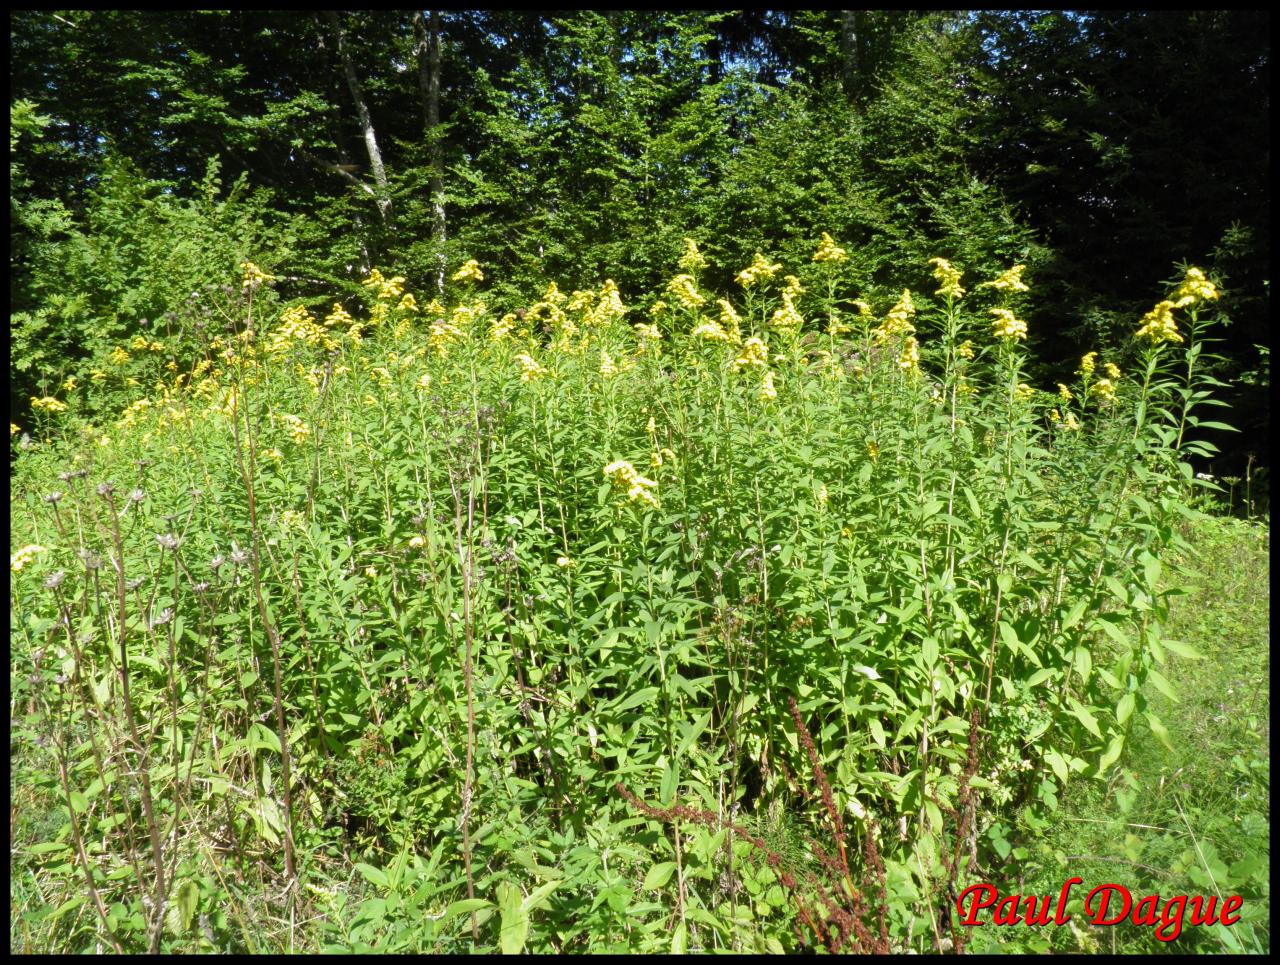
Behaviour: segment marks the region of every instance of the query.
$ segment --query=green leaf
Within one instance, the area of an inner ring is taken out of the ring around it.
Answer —
[[[385,888],[388,884],[388,877],[384,871],[368,864],[357,862],[355,867],[367,881],[377,886]]]
[[[1205,659],[1204,655],[1189,645],[1175,640],[1163,639],[1161,642],[1164,647],[1171,651],[1176,655],[1187,659],[1200,660]]]
[[[172,934],[180,937],[188,932],[198,904],[199,890],[196,883],[186,879],[177,888],[171,901],[166,910],[166,926]]]
[[[657,890],[662,888],[667,884],[676,868],[676,862],[662,862],[653,865],[646,874],[642,886],[642,890]]]
[[[504,881],[497,884],[496,895],[500,918],[499,948],[503,954],[519,954],[523,949],[529,933],[529,918],[528,911],[524,906],[521,890],[515,883]]]
[[[1116,708],[1116,717],[1118,724],[1123,725],[1131,715],[1134,709],[1136,701],[1135,696],[1131,691],[1120,698]]]
[[[1110,767],[1118,760],[1124,745],[1124,734],[1118,734],[1112,738],[1107,748],[1101,756],[1098,763],[1098,777],[1103,776]]]
[[[633,694],[612,709],[620,713],[634,708],[650,701],[660,692],[658,687],[647,687]]]
[[[1148,711],[1145,715],[1149,726],[1152,732],[1170,752],[1175,751],[1168,730],[1154,713]]]
[[[1102,734],[1096,719],[1090,710],[1072,697],[1068,696],[1067,700],[1071,707],[1070,713],[1091,733],[1096,737],[1102,739]]]
[[[1066,759],[1057,751],[1049,750],[1044,755],[1044,759],[1050,766],[1053,770],[1055,774],[1063,784],[1067,783],[1069,776],[1069,769]]]

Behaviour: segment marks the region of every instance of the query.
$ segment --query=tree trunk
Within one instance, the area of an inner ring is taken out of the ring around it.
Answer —
[[[860,11],[850,10],[842,10],[841,14],[840,37],[840,46],[842,57],[842,80],[846,97],[851,101],[855,100],[859,93],[859,61],[858,52]]]
[[[445,246],[447,238],[447,223],[444,196],[444,174],[442,132],[440,128],[440,94],[441,64],[440,45],[441,23],[439,11],[431,11],[429,28],[420,10],[415,10],[414,17],[416,40],[415,49],[417,56],[424,114],[424,132],[426,136],[431,174],[429,184],[433,222],[433,238],[436,249],[436,286],[438,294],[443,295],[446,269]]]
[[[338,14],[332,11],[325,11],[336,34],[339,55],[363,135],[377,189],[376,201],[384,226],[389,222],[391,213],[390,193],[382,158],[377,141],[376,134],[362,89],[347,48],[345,32]]]

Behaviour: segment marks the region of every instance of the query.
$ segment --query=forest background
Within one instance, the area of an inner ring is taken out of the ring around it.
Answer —
[[[1033,377],[1052,384],[1091,346],[1118,343],[1184,261],[1202,266],[1222,285],[1225,332],[1219,369],[1240,435],[1209,434],[1224,452],[1208,470],[1265,479],[1269,376],[1269,15],[1259,11],[1035,12],[806,11],[540,13],[448,10],[299,15],[292,12],[17,11],[11,15],[11,410],[25,429],[30,399],[99,368],[114,344],[173,324],[191,294],[226,284],[248,256],[279,276],[282,299],[356,292],[370,267],[391,266],[421,293],[442,289],[446,272],[472,257],[492,271],[492,297],[516,306],[552,277],[568,290],[613,276],[624,293],[657,290],[685,236],[700,239],[719,286],[758,249],[803,258],[822,229],[851,251],[850,275],[869,297],[892,297],[938,254],[979,275],[1025,262],[1040,295],[1028,314]],[[126,401],[88,386],[86,415]]]

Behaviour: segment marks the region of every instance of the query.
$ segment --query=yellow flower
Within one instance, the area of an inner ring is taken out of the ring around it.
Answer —
[[[867,440],[866,447],[868,454],[873,461],[877,460],[880,453],[880,449],[877,443],[873,440]]]
[[[661,332],[655,324],[638,323],[633,327],[637,335],[641,340],[650,340],[659,341],[663,339]]]
[[[917,341],[913,336],[906,339],[897,363],[904,372],[913,372],[918,369],[919,361],[919,346]]]
[[[1083,375],[1089,375],[1093,373],[1095,369],[1095,364],[1098,352],[1094,351],[1088,353],[1082,357],[1079,373]]]
[[[804,320],[795,307],[793,301],[793,295],[788,291],[783,291],[782,296],[782,306],[776,310],[770,320],[770,327],[782,334],[792,336],[796,335],[804,324]]]
[[[1035,391],[1029,384],[1022,382],[1017,385],[1014,391],[1014,396],[1017,402],[1026,402],[1031,400],[1035,396]]]
[[[837,263],[843,262],[848,257],[845,249],[837,246],[829,233],[822,231],[818,248],[814,255],[812,261],[820,263],[824,262]]]
[[[306,423],[297,416],[290,414],[282,414],[282,420],[286,423],[289,432],[295,442],[300,444],[304,442],[310,434],[310,430]]]
[[[275,276],[269,275],[251,262],[245,261],[240,264],[243,274],[242,288],[253,289],[267,282],[275,280]]]
[[[648,311],[650,318],[656,320],[668,307],[666,303],[659,299],[652,304]]]
[[[97,382],[105,380],[107,378],[107,374],[100,370],[94,370],[90,371],[90,376],[93,381]],[[127,359],[127,352],[126,357]]]
[[[411,538],[408,544],[409,548],[421,548],[425,546],[425,540],[423,536],[419,535],[416,535]]]
[[[1111,380],[1117,381],[1121,378],[1121,373],[1118,367],[1114,363],[1104,363],[1103,367]]]
[[[1177,307],[1186,307],[1198,300],[1215,300],[1220,296],[1213,283],[1208,280],[1199,268],[1190,267],[1187,271],[1185,278],[1173,295],[1173,299],[1179,303]]]
[[[873,317],[873,312],[870,305],[866,302],[862,300],[854,300],[852,303],[853,307],[857,309],[859,316],[863,318],[869,318]]]
[[[760,253],[756,251],[752,264],[742,271],[736,277],[736,281],[745,288],[749,288],[758,281],[764,278],[770,278],[783,268],[780,263],[771,263]]]
[[[1179,306],[1168,300],[1162,300],[1152,310],[1145,314],[1141,320],[1143,324],[1135,335],[1140,338],[1148,338],[1153,345],[1165,342],[1181,343],[1185,341],[1178,331],[1172,313],[1173,309]]]
[[[147,347],[150,352],[162,352],[164,348],[163,344],[156,341],[151,341]]]
[[[64,403],[53,397],[31,397],[31,408],[39,410],[45,410],[51,412],[56,412],[65,411],[67,407]]]
[[[628,498],[633,501],[641,501],[655,508],[658,506],[658,501],[652,490],[657,488],[658,482],[640,476],[631,463],[624,460],[617,460],[603,468],[603,473],[613,484],[616,489],[626,488]]]
[[[725,299],[718,299],[717,304],[721,310],[719,320],[721,327],[726,331],[730,340],[736,344],[741,341],[740,325],[742,320],[736,312],[730,302]]]
[[[1062,401],[1067,402],[1072,401],[1074,397],[1069,388],[1064,383],[1058,383],[1059,396]]]
[[[678,266],[685,271],[691,273],[706,267],[706,260],[699,250],[697,244],[693,239],[684,238],[685,251],[678,261]]]
[[[777,392],[773,380],[773,372],[770,370],[765,373],[759,394],[760,398],[767,401],[777,399]]]
[[[431,378],[429,374],[424,372],[416,382],[414,387],[420,392],[426,391],[430,385]]]
[[[1107,378],[1101,378],[1090,387],[1090,394],[1104,401],[1109,401],[1115,398],[1115,387],[1111,379]]]
[[[537,362],[527,353],[521,353],[516,356],[516,360],[522,367],[521,381],[528,382],[547,375],[548,371]]]
[[[10,432],[11,438],[15,435],[20,431],[20,427],[12,422],[10,428]]]
[[[146,350],[148,343],[147,339],[141,336],[135,336],[131,343],[131,347],[135,350]]]
[[[782,291],[783,298],[789,296],[793,297],[804,292],[799,279],[793,275],[786,275],[784,278],[784,287]]]
[[[617,365],[607,351],[601,350],[600,374],[605,377],[609,377],[618,373],[619,369]]]
[[[129,358],[128,352],[122,347],[117,346],[110,355],[109,359],[113,365],[123,365]]]
[[[1022,339],[1026,340],[1027,326],[1025,322],[1016,318],[1011,311],[1003,308],[991,308],[990,313],[996,317],[993,327],[994,336],[1012,340]]]
[[[935,257],[928,261],[934,266],[933,275],[942,285],[935,293],[951,298],[962,298],[966,292],[959,284],[962,272],[956,269],[945,259]]]
[[[32,562],[37,555],[41,553],[48,552],[46,548],[37,544],[31,544],[20,549],[11,556],[11,570],[15,572],[22,570],[25,566]]]
[[[1068,412],[1062,424],[1062,428],[1069,431],[1080,431],[1080,426],[1073,412],[1068,411]]]
[[[670,294],[686,308],[691,309],[696,308],[705,303],[705,299],[697,290],[694,278],[687,274],[681,274],[674,277],[669,283],[666,290]]]
[[[746,367],[768,367],[768,352],[767,347],[761,339],[753,336],[744,343],[737,357],[732,363],[732,367],[736,370]]]
[[[476,259],[468,259],[461,267],[451,278],[452,281],[470,281],[479,282],[484,280],[484,276]]]
[[[691,332],[691,336],[713,341],[731,341],[729,334],[725,331],[717,321],[703,318],[698,325]]]
[[[890,310],[882,323],[872,333],[878,342],[882,343],[894,336],[908,336],[913,334],[915,330],[911,320],[916,311],[908,289],[904,289],[901,298]]]
[[[825,483],[820,485],[817,495],[817,500],[820,505],[825,506],[829,501],[829,494]]]
[[[262,455],[266,458],[278,463],[284,460],[284,455],[278,448],[273,447],[263,450]]]
[[[1022,282],[1021,276],[1025,269],[1026,265],[1015,265],[993,280],[989,282],[982,283],[979,287],[992,287],[1000,291],[1022,292],[1029,291],[1029,287]]]
[[[957,353],[959,357],[968,360],[972,360],[975,354],[973,344],[970,340],[966,340],[957,347]]]

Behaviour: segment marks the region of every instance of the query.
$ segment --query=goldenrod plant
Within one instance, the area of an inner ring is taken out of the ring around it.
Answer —
[[[12,434],[11,663],[15,798],[49,815],[38,842],[14,855],[14,873],[38,885],[45,911],[22,922],[49,948],[198,951],[308,949],[401,951],[928,950],[965,943],[940,906],[979,875],[977,838],[991,815],[1031,801],[1051,804],[1071,783],[1107,780],[1136,732],[1168,739],[1145,688],[1172,694],[1165,663],[1194,649],[1164,634],[1172,590],[1163,577],[1192,493],[1213,485],[1191,471],[1214,382],[1202,373],[1215,284],[1196,268],[1133,329],[1137,356],[1099,347],[1058,383],[1029,377],[1023,312],[1036,281],[1020,264],[986,280],[943,257],[901,269],[912,285],[891,301],[853,288],[840,242],[823,233],[803,264],[755,254],[730,292],[708,287],[709,254],[689,238],[660,292],[625,292],[611,280],[565,292],[550,278],[519,307],[490,294],[495,270],[472,259],[453,267],[438,299],[385,268],[320,312],[270,296],[272,273],[246,260],[191,357],[154,345],[119,345],[106,378],[131,400],[105,422],[82,417],[83,384],[34,400],[31,437]]]

